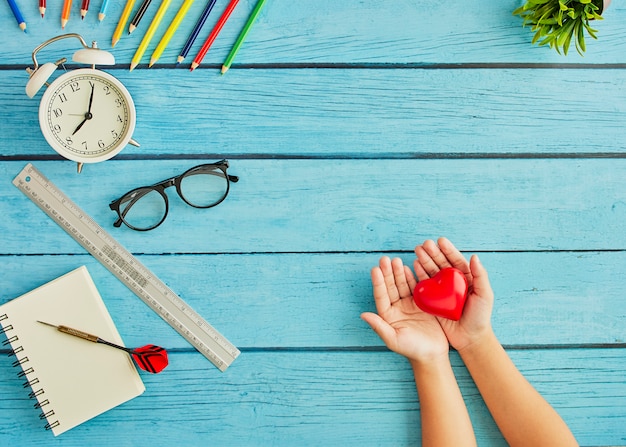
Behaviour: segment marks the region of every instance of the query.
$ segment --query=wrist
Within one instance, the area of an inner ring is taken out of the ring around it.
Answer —
[[[448,351],[444,354],[443,354],[426,358],[416,359],[408,358],[409,362],[415,374],[426,372],[436,372],[445,369],[451,368],[450,357],[449,359]]]
[[[470,341],[462,347],[458,348],[457,351],[464,361],[468,358],[478,355],[486,350],[488,351],[492,350],[496,346],[501,346],[496,336],[491,327],[490,327],[473,337],[472,337]]]

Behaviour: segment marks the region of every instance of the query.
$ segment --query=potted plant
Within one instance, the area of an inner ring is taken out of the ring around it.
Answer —
[[[523,19],[523,26],[531,26],[535,34],[532,40],[533,44],[538,42],[539,46],[548,45],[561,55],[561,49],[566,56],[572,40],[574,41],[578,53],[582,56],[586,49],[585,42],[585,30],[592,38],[597,39],[596,32],[588,23],[593,20],[601,20],[603,12],[612,0],[526,0],[525,4],[516,9],[513,14],[519,16]]]

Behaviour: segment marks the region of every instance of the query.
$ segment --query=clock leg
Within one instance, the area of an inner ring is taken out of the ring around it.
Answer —
[[[80,174],[82,170],[84,163],[80,162],[78,162],[77,165],[77,173]]]

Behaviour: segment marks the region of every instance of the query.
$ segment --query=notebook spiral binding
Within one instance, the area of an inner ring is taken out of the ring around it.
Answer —
[[[12,348],[8,353],[8,357],[16,356],[16,360],[12,364],[13,367],[21,367],[21,371],[17,375],[18,378],[27,378],[23,385],[24,388],[30,388],[29,399],[36,399],[45,393],[44,389],[36,386],[39,382],[39,378],[28,376],[35,373],[34,369],[28,366],[29,359],[25,354],[22,346],[14,346],[14,343],[19,342],[19,336],[8,333],[15,329],[11,324],[2,323],[0,329],[0,335],[5,334],[7,339],[2,342],[3,346],[11,344]],[[38,400],[33,408],[41,410],[40,419],[47,419],[48,423],[44,427],[47,431],[60,425],[58,420],[51,421],[51,417],[55,415],[53,408],[43,408],[51,405],[48,399]],[[0,322],[7,321],[9,317],[6,313],[0,316]]]

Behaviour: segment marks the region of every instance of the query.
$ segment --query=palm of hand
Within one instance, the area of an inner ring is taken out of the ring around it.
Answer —
[[[427,279],[435,275],[440,269],[448,267],[455,267],[465,274],[469,287],[468,295],[463,315],[459,321],[455,321],[438,317],[439,322],[451,346],[459,350],[472,343],[475,338],[488,328],[493,300],[493,293],[486,277],[486,272],[482,273],[484,277],[481,290],[477,291],[474,278],[470,264],[478,262],[475,255],[469,263],[458,250],[446,238],[441,238],[438,245],[431,241],[427,241],[421,246],[416,247],[417,260],[413,264],[419,280]]]
[[[435,317],[420,310],[413,301],[412,294],[416,281],[410,269],[404,266],[398,257],[392,261],[387,257],[382,257],[379,266],[372,270],[372,282],[375,301],[378,314],[364,313],[363,318],[367,321],[383,340],[388,348],[415,361],[425,361],[448,352],[449,345],[440,325]]]
[[[424,361],[447,354],[449,343],[436,317],[424,312],[417,307],[411,298],[398,300],[382,317],[396,332],[395,345],[389,346],[390,349],[411,359]]]

